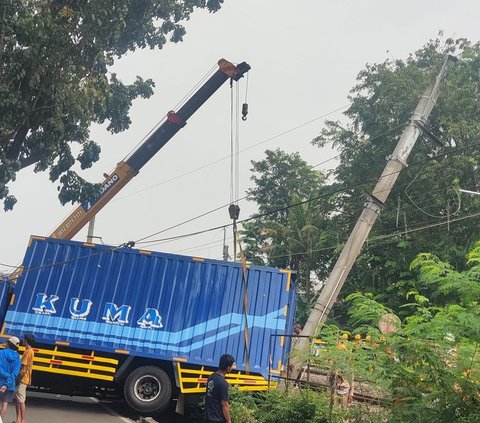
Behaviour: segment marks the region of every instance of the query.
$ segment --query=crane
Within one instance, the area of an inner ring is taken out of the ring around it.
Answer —
[[[80,204],[77,208],[72,211],[50,235],[50,237],[69,240],[73,238],[109,201],[134,177],[138,174],[140,170],[178,131],[185,126],[188,120],[227,80],[238,81],[250,70],[250,66],[245,62],[235,65],[224,59],[219,59],[218,64],[218,70],[199,87],[185,102],[177,111],[169,111],[162,123],[127,159],[119,162],[114,170],[109,174],[104,174],[105,179],[101,183],[100,191],[97,197],[91,201]]]

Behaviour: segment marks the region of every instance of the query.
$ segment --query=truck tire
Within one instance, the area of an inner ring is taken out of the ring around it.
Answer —
[[[141,414],[155,414],[163,412],[168,406],[171,400],[172,392],[172,384],[170,379],[166,372],[159,368],[154,366],[145,366],[137,368],[127,378],[124,385],[124,396],[127,403],[132,409]]]

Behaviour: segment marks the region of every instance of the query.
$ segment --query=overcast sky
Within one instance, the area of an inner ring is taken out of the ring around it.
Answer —
[[[321,117],[348,104],[347,96],[359,71],[368,63],[382,62],[387,58],[405,58],[443,30],[446,36],[465,37],[475,42],[479,40],[480,3],[475,0],[231,0],[225,0],[224,7],[215,15],[198,10],[186,24],[187,34],[183,43],[167,45],[162,51],[136,51],[115,64],[114,70],[124,82],[131,83],[137,74],[156,81],[155,94],[148,100],[137,100],[131,111],[132,125],[128,131],[112,136],[100,127],[92,128],[92,136],[102,147],[102,158],[83,176],[94,182],[101,182],[103,172],[110,172],[169,110],[174,107],[221,57],[236,62],[247,61],[251,66],[248,90],[249,115],[247,122],[242,122],[240,133],[240,149],[248,149],[240,155],[240,194],[250,187],[250,161],[263,159],[265,149],[280,148],[287,152],[299,152],[313,166],[335,155],[331,149],[320,150],[311,146],[311,141],[320,131],[325,120]],[[128,240],[137,240],[228,203],[230,198],[230,159],[221,160],[230,154],[230,90],[227,83],[190,119],[188,123],[96,217],[95,234],[106,244],[117,245]],[[75,206],[61,206],[57,198],[56,184],[49,182],[47,174],[35,174],[27,168],[10,187],[18,202],[13,211],[0,214],[0,228],[3,242],[0,251],[0,271],[9,272],[7,265],[18,265],[22,260],[30,235],[48,235]],[[222,257],[223,231],[219,230],[203,235],[154,245],[149,249],[213,258]],[[227,208],[152,238],[157,239],[184,234],[229,223]],[[241,201],[241,219],[255,212],[255,205]],[[85,241],[86,227],[74,239]],[[329,114],[328,119],[340,119],[341,113]],[[227,242],[231,244],[231,229],[227,229]],[[320,167],[326,169],[335,162],[331,161]],[[241,86],[243,100],[245,82]]]

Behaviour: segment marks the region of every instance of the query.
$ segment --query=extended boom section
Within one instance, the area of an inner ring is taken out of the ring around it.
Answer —
[[[222,58],[218,63],[219,69],[176,111],[170,111],[161,125],[124,161],[119,162],[114,171],[102,182],[99,196],[95,200],[81,204],[52,232],[51,237],[61,239],[71,239],[119,192],[162,147],[182,128],[186,125],[188,119],[228,80],[238,81],[251,68],[245,61],[236,66]]]

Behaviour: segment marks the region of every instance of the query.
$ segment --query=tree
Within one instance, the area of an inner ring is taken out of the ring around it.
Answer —
[[[359,215],[364,202],[364,192],[372,189],[385,164],[385,157],[390,155],[421,93],[434,79],[447,51],[457,54],[459,61],[450,66],[441,89],[439,101],[428,122],[429,131],[442,141],[440,148],[426,136],[421,137],[410,156],[409,165],[401,174],[371,234],[371,239],[365,247],[346,282],[345,294],[359,289],[375,292],[392,307],[411,288],[411,274],[408,265],[420,251],[431,251],[456,266],[463,266],[463,257],[473,243],[480,227],[480,220],[466,218],[480,211],[479,199],[459,194],[459,187],[478,191],[480,186],[478,175],[480,155],[480,124],[478,119],[480,44],[472,44],[464,39],[434,39],[406,60],[386,61],[380,64],[368,65],[358,76],[358,83],[350,93],[351,106],[345,113],[350,123],[346,125],[330,121],[313,143],[321,147],[331,142],[340,150],[340,164],[333,173],[337,186],[346,190],[335,199],[336,213],[332,214],[331,225],[345,240]],[[429,225],[436,225],[427,230],[410,231]]]
[[[248,200],[257,202],[258,213],[263,216],[246,223],[242,232],[247,258],[253,262],[278,266],[285,266],[289,265],[287,256],[275,257],[268,253],[271,243],[271,237],[272,233],[267,222],[273,222],[283,226],[287,221],[290,207],[293,203],[293,195],[298,202],[318,197],[322,191],[322,186],[325,180],[323,175],[315,170],[296,153],[289,154],[278,149],[274,151],[266,150],[266,159],[259,161],[252,161],[251,178],[255,186],[247,191]]]
[[[480,243],[477,242],[467,256],[465,270],[457,270],[450,264],[429,253],[420,254],[411,264],[411,269],[416,276],[416,290],[412,290],[404,299],[402,307],[408,311],[401,325],[396,332],[384,336],[376,351],[371,350],[375,360],[370,362],[371,383],[380,379],[394,401],[388,406],[392,412],[388,422],[420,421],[450,422],[454,421],[477,422],[479,417],[478,378],[480,374]],[[378,322],[386,308],[365,295],[356,293],[350,296],[351,307],[349,313],[356,330],[378,338]],[[433,295],[429,299],[427,293]]]
[[[277,149],[276,151],[266,150],[266,159],[252,162],[252,180],[255,185],[247,193],[249,200],[256,201],[259,213],[265,215],[244,224],[242,233],[247,259],[259,263],[280,267],[290,267],[298,271],[297,285],[308,308],[313,296],[312,274],[323,280],[326,264],[322,259],[327,223],[328,203],[321,205],[319,199],[323,194],[324,176],[305,162],[298,153],[289,154]]]
[[[312,298],[312,272],[319,274],[324,267],[320,262],[320,252],[325,240],[324,229],[325,221],[318,209],[318,205],[313,202],[303,202],[299,195],[295,194],[291,196],[292,204],[297,205],[289,209],[284,223],[272,220],[266,221],[263,231],[269,238],[265,242],[263,250],[271,260],[288,259],[291,265],[298,273],[297,283],[300,291],[304,294],[306,304],[310,305]]]
[[[107,130],[114,133],[127,129],[131,123],[128,113],[133,100],[139,97],[146,98],[152,96],[154,84],[152,80],[139,77],[131,84],[125,84],[108,70],[115,60],[138,48],[161,48],[169,40],[173,42],[181,42],[186,30],[180,22],[187,20],[195,8],[206,8],[213,13],[219,9],[224,0],[142,0],[133,2],[126,0],[109,1],[99,0],[4,0],[0,6],[0,197],[3,201],[5,210],[11,209],[17,200],[9,193],[8,182],[15,180],[18,171],[33,164],[35,172],[48,171],[52,182],[59,181],[59,198],[62,203],[90,200],[100,187],[86,182],[72,167],[77,161],[83,170],[99,159],[100,148],[89,136],[89,125],[108,122]],[[81,150],[75,158],[71,147],[77,143]]]

